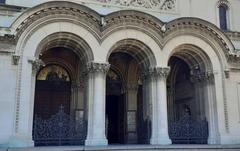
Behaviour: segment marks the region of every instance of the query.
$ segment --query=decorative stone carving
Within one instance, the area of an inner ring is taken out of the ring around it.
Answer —
[[[191,73],[191,80],[193,83],[200,82],[208,81],[212,81],[214,77],[214,73],[211,71],[201,72],[198,70],[192,70]]]
[[[32,65],[32,69],[35,73],[36,72],[40,69],[40,67],[45,65],[45,63],[40,59],[36,59],[34,60],[29,60],[29,63],[33,64]]]
[[[153,68],[149,68],[149,69],[144,71],[142,75],[142,78],[145,79],[150,77],[154,77],[159,78],[166,79],[170,71],[170,67],[155,67]]]
[[[155,69],[156,71],[155,72],[155,76],[162,79],[166,79],[170,72],[170,67],[159,67]]]
[[[219,6],[224,4],[225,5],[229,7],[229,3],[228,0],[219,0],[217,5],[219,8]]]
[[[176,0],[94,0],[98,2],[107,4],[112,5],[118,6],[131,7],[147,9],[150,9],[160,11],[160,10],[165,11],[175,11],[176,9]]]
[[[230,63],[234,63],[232,64],[236,63],[234,64],[240,64],[240,51],[239,51],[234,54],[230,54],[228,57],[228,62]]]
[[[91,14],[91,10],[84,7],[79,8],[77,5],[71,4],[67,2],[61,6],[57,6],[56,3],[57,2],[49,2],[46,8],[42,9],[38,11],[33,14],[29,15],[29,17],[27,18],[17,27],[16,32],[15,39],[18,39],[25,30],[32,24],[36,21],[42,18],[51,16],[54,18],[59,15],[63,16],[63,15],[67,16],[66,18],[68,19],[77,20],[77,22],[81,21],[82,23],[86,24],[88,28],[91,27],[91,29],[94,29],[94,32],[98,32],[98,31],[100,28],[101,24],[101,20],[100,15],[96,15],[93,11]]]
[[[110,68],[110,64],[106,63],[99,63],[91,62],[87,64],[87,71],[91,73],[100,72],[105,73],[106,74]]]
[[[13,65],[18,65],[20,57],[19,55],[15,54],[13,54],[12,57],[12,61]]]

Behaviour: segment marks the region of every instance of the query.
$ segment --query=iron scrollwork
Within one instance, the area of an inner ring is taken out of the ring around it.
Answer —
[[[82,145],[84,142],[86,135],[86,127],[85,123],[83,119],[79,120],[74,119],[69,115],[64,112],[63,106],[61,106],[56,114],[51,116],[49,119],[42,119],[40,116],[36,115],[34,120],[33,135],[33,139],[35,143],[35,146],[53,146],[72,145]]]
[[[170,123],[169,126],[169,134],[173,144],[207,144],[208,134],[209,136],[208,127],[208,121],[207,123],[206,119],[202,120],[198,119],[194,119],[190,114],[185,114],[181,119],[175,122]]]

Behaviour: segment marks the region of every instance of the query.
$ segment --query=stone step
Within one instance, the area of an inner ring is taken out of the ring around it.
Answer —
[[[0,149],[0,151],[128,151],[126,150],[135,151],[240,151],[240,145],[165,145],[167,146],[163,145],[159,146],[160,145],[111,145],[107,146],[100,146],[92,147],[82,146],[62,147],[42,147],[22,148],[10,148]]]

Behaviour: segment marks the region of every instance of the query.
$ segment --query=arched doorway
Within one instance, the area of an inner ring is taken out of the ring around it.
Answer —
[[[123,82],[120,75],[111,68],[108,72],[107,77],[107,85],[106,94],[107,92],[106,101],[106,136],[108,139],[108,143],[111,144],[123,144],[124,142],[124,110],[125,112],[124,103],[125,99],[124,98],[125,94],[122,91]]]
[[[40,59],[46,64],[39,71],[36,76],[35,96],[34,105],[33,139],[36,146],[47,146],[70,145],[78,145],[83,144],[86,136],[86,125],[84,117],[84,90],[80,86],[81,83],[79,74],[81,69],[80,64],[79,57],[71,49],[62,47],[53,47],[41,53]]]
[[[150,142],[151,132],[151,120],[150,103],[147,99],[147,89],[144,89],[143,83],[141,77],[143,72],[152,66],[155,66],[156,64],[154,56],[151,51],[146,45],[139,41],[131,39],[127,39],[118,42],[114,45],[108,58],[108,62],[111,64],[111,68],[107,75],[106,108],[107,137],[109,144],[146,144]],[[116,124],[115,128],[111,127]],[[114,130],[115,134],[112,133]],[[116,137],[111,137],[114,135]]]
[[[216,112],[213,105],[215,102],[214,76],[213,73],[212,66],[207,55],[200,49],[194,46],[190,45],[184,45],[178,47],[170,58],[169,63],[171,70],[170,74],[168,78],[168,100],[169,134],[172,140],[173,144],[207,144],[210,137],[217,137],[212,135],[217,133],[215,132],[216,128],[213,128],[214,123],[216,118],[213,113]],[[212,112],[211,114],[210,109]]]

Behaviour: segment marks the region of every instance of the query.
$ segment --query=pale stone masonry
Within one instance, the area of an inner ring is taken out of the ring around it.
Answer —
[[[40,113],[43,117],[55,111],[61,103],[68,105],[66,110],[71,117],[85,123],[84,146],[105,146],[109,144],[136,144],[169,145],[177,142],[173,136],[171,124],[182,119],[187,114],[198,121],[207,121],[208,137],[204,140],[206,144],[240,144],[240,14],[240,0],[58,0],[7,0],[0,5],[0,147],[33,147],[36,142],[34,138],[34,121],[36,113]],[[62,85],[53,90],[45,91],[49,85],[41,88],[41,81],[37,77],[44,68],[50,72],[42,74],[48,84],[57,79],[59,83],[65,83],[67,91],[58,91]],[[52,64],[62,68],[53,69]],[[54,77],[53,81],[49,80],[48,76]],[[66,82],[66,77],[71,80]],[[49,74],[56,71],[53,75]],[[51,100],[50,96],[54,96]],[[48,101],[44,103],[44,99]]]

